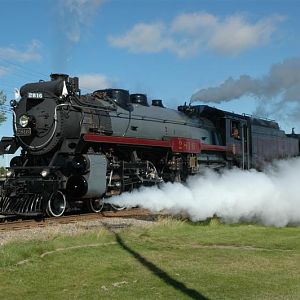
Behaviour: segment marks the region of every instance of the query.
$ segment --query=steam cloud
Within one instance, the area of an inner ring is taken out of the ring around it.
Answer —
[[[80,40],[82,31],[85,27],[91,23],[98,9],[103,2],[103,0],[66,0],[60,1],[61,7],[61,15],[63,23],[63,29],[64,33],[69,40],[73,43],[78,43]]]
[[[182,214],[186,215],[193,221],[205,220],[216,215],[221,218],[224,222],[231,223],[237,223],[241,221],[254,221],[266,225],[282,227],[288,224],[300,224],[300,187],[299,183],[300,169],[300,157],[286,161],[279,161],[270,166],[263,172],[258,172],[254,170],[244,171],[238,169],[226,170],[221,174],[207,170],[203,176],[191,177],[188,181],[186,185],[179,183],[168,183],[164,184],[160,187],[143,188],[110,199],[108,202],[121,206],[132,207],[139,206],[150,210],[154,212],[165,210],[171,214]]]
[[[72,48],[79,43],[82,36],[83,32],[85,32],[89,25],[91,25],[97,12],[102,4],[103,4],[104,0],[58,0],[58,8],[56,11],[60,12],[54,17],[57,17],[56,27],[55,29],[54,36],[56,48],[54,55],[53,67],[58,70],[66,69],[67,62],[70,58]]]
[[[228,78],[223,83],[216,87],[212,87],[198,91],[191,98],[191,102],[199,101],[204,102],[210,102],[219,103],[229,101],[233,99],[237,99],[243,96],[253,96],[262,99],[272,101],[275,97],[280,96],[280,103],[295,103],[300,100],[300,57],[286,59],[281,63],[273,65],[267,75],[260,79],[253,78],[248,75],[241,75],[238,79]]]
[[[91,74],[85,74],[79,75],[80,81],[80,88],[83,89],[88,90],[89,92],[101,89],[105,89],[110,87],[113,86],[113,81],[111,80],[106,76],[102,74],[93,73]]]

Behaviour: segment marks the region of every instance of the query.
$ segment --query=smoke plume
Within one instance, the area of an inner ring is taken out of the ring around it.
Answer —
[[[101,5],[103,4],[104,0],[58,0],[58,6],[55,12],[55,16],[57,19],[56,26],[54,34],[55,44],[57,48],[55,49],[53,67],[58,70],[66,69],[67,62],[70,60],[73,47],[80,42],[82,37],[83,33],[86,33],[87,29],[92,23]]]
[[[82,30],[86,28],[92,21],[98,9],[103,2],[103,0],[64,0],[60,1],[61,7],[61,15],[64,33],[68,40],[73,43],[78,43],[80,40],[82,34]]]
[[[204,102],[210,102],[219,103],[228,101],[245,96],[252,96],[261,99],[271,101],[280,96],[280,103],[294,103],[299,102],[300,98],[300,57],[285,59],[282,63],[274,64],[267,75],[260,79],[253,78],[248,75],[241,75],[238,79],[228,78],[221,84],[219,86],[203,89],[192,95],[191,102],[199,101]]]
[[[221,218],[224,222],[231,223],[237,223],[243,221],[253,221],[266,225],[282,227],[288,224],[300,224],[300,186],[298,182],[300,175],[300,157],[286,161],[280,161],[275,163],[263,172],[258,172],[254,170],[244,171],[237,169],[227,170],[220,174],[209,170],[202,176],[191,177],[185,185],[178,183],[168,183],[164,184],[160,187],[143,188],[110,199],[108,202],[121,206],[132,207],[139,206],[150,210],[154,212],[159,212],[163,210],[175,215],[180,214],[186,215],[193,221],[198,221],[207,219],[216,215]]]

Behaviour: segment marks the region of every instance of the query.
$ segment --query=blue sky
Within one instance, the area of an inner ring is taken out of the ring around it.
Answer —
[[[190,99],[193,94],[200,90],[218,86],[231,77],[236,81],[243,73],[254,79],[262,80],[270,73],[271,67],[292,58],[296,58],[289,65],[298,66],[300,43],[299,37],[300,25],[300,2],[296,0],[206,0],[167,0],[163,1],[129,0],[67,0],[63,1],[13,0],[0,0],[1,15],[0,22],[0,88],[6,92],[9,100],[13,97],[12,90],[26,83],[44,79],[52,72],[65,72],[71,75],[80,77],[83,91],[110,86],[128,89],[131,93],[140,92],[146,93],[151,98],[161,98],[167,106],[174,108]],[[250,113],[254,111],[257,105],[267,103],[268,117],[275,115],[284,129],[290,130],[290,126],[294,124],[300,133],[300,121],[297,125],[297,116],[291,122],[287,120],[285,111],[277,114],[269,107],[276,107],[275,112],[281,107],[298,108],[297,99],[289,97],[289,102],[281,101],[285,91],[289,92],[292,84],[294,96],[299,89],[298,67],[294,67],[292,79],[276,92],[266,93],[274,100],[270,101],[259,92],[246,90],[236,99],[217,102],[206,102],[212,105],[232,111]],[[0,129],[1,135],[12,135],[10,118]]]

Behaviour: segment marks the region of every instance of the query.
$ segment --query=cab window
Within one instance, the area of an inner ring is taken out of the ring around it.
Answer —
[[[240,122],[238,121],[231,121],[231,137],[233,137],[235,139],[240,139]]]

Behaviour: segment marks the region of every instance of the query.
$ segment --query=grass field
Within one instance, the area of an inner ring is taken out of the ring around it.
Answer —
[[[110,229],[99,228],[92,232],[71,237],[56,235],[48,240],[10,243],[0,248],[0,299],[7,299],[300,299],[300,228],[274,228],[251,225],[223,225],[213,222],[206,224],[192,223],[167,219],[147,228],[130,228],[116,233]]]

